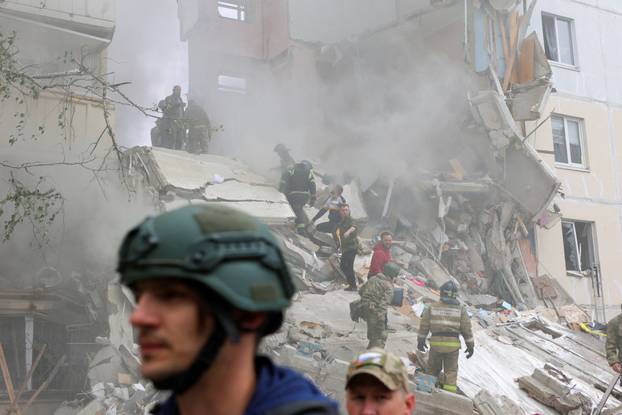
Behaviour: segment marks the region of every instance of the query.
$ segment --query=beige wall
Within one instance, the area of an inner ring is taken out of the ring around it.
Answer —
[[[620,176],[622,172],[622,108],[569,95],[555,94],[549,100],[545,114],[554,113],[583,119],[583,133],[585,149],[587,154],[587,168],[583,170],[566,168],[554,163],[552,130],[549,119],[528,139],[546,163],[553,167],[562,184],[562,190],[566,197],[558,202],[564,219],[594,222],[594,235],[597,260],[600,264],[603,280],[605,304],[611,307],[608,319],[619,310],[618,306],[622,301],[622,277],[618,274],[622,267],[622,204],[620,198]],[[591,279],[570,276],[566,274],[561,223],[549,230],[538,228],[536,236],[540,275],[548,274],[555,278],[577,303],[590,305],[592,296]],[[526,131],[531,131],[537,123],[532,123],[526,126]]]
[[[58,94],[46,93],[35,100],[29,100],[23,105],[18,105],[13,101],[4,102],[0,108],[0,135],[3,139],[0,143],[0,151],[3,155],[3,160],[12,159],[14,155],[19,159],[31,154],[33,158],[24,161],[50,160],[57,161],[69,161],[86,160],[97,156],[101,157],[110,148],[111,140],[105,133],[96,151],[91,154],[93,148],[105,126],[102,104],[97,100],[86,98],[74,98],[68,101],[65,111],[64,97]],[[14,114],[24,112],[27,120],[23,135],[12,147],[8,142],[9,132],[14,132],[18,119]],[[61,113],[66,126],[61,128],[58,124]],[[111,111],[111,123],[114,129],[114,111]],[[44,126],[45,130],[43,134],[38,132],[38,126]],[[31,138],[34,133],[36,138]]]

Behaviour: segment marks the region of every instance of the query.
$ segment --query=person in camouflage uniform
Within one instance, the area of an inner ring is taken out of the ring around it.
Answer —
[[[452,280],[440,286],[441,300],[426,307],[421,318],[418,336],[418,348],[421,352],[426,350],[426,340],[428,333],[431,333],[430,342],[430,354],[428,360],[428,374],[438,378],[442,370],[444,374],[444,381],[440,383],[443,389],[452,392],[457,392],[458,359],[461,344],[458,336],[462,335],[467,348],[467,360],[474,354],[474,344],[471,323],[465,307],[457,301],[457,286]]]
[[[608,322],[607,327],[606,352],[607,359],[609,364],[616,373],[621,373],[622,371],[621,355],[622,347],[622,315],[621,313]]]
[[[388,336],[387,332],[386,319],[388,308],[393,296],[393,280],[399,273],[399,267],[396,263],[388,262],[383,268],[383,272],[377,274],[373,277],[368,279],[366,283],[362,285],[359,291],[362,303],[361,306],[364,311],[363,317],[367,323],[367,337],[369,341],[367,348],[379,347],[384,348]]]

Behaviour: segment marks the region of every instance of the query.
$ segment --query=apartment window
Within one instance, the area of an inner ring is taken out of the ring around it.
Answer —
[[[553,115],[551,118],[554,148],[555,162],[581,168],[587,168],[584,140],[583,137],[583,122],[581,119],[557,115]]]
[[[223,92],[229,92],[241,94],[247,94],[247,80],[241,77],[226,75],[218,75],[218,89]]]
[[[544,43],[546,55],[549,60],[573,66],[576,66],[576,60],[574,42],[574,24],[573,20],[553,15],[542,14]]]
[[[572,273],[577,273],[592,269],[594,262],[594,254],[593,223],[577,221],[562,221],[562,233],[564,248],[566,268],[567,272]]]
[[[246,22],[251,21],[253,17],[253,7],[252,0],[229,0],[227,1],[218,1],[217,5],[218,9],[218,14],[224,18]]]

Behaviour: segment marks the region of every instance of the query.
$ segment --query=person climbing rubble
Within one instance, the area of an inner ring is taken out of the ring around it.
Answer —
[[[622,365],[621,361],[622,353],[622,314],[619,314],[608,322],[607,327],[606,352],[607,360],[613,371],[620,374],[622,371]]]
[[[400,268],[396,263],[390,262],[385,264],[381,273],[377,273],[374,278],[369,278],[366,283],[362,285],[359,291],[361,298],[361,308],[363,311],[363,317],[367,323],[367,337],[369,341],[368,348],[377,347],[384,348],[387,338],[387,316],[388,308],[392,300],[394,291],[393,282],[395,278],[399,275]]]
[[[458,359],[461,345],[459,337],[461,334],[466,345],[466,359],[471,358],[474,352],[474,341],[470,319],[465,307],[458,302],[457,297],[458,288],[453,281],[448,281],[440,287],[440,301],[427,306],[422,315],[418,335],[418,349],[423,352],[427,350],[426,339],[430,332],[430,351],[428,361],[428,374],[438,378],[442,370],[444,374],[444,380],[439,382],[443,389],[452,392],[457,392]]]
[[[305,204],[314,205],[316,198],[316,185],[312,166],[310,162],[304,160],[287,169],[282,175],[279,190],[285,194],[290,205],[296,216],[295,222],[298,234],[305,234],[305,228],[308,222],[308,219],[303,209]]]
[[[337,184],[330,190],[330,194],[323,206],[313,218],[311,222],[314,223],[322,217],[328,212],[328,221],[318,224],[315,228],[320,232],[334,234],[341,220],[340,211],[341,206],[347,203],[346,199],[343,196],[343,186]]]
[[[374,246],[373,251],[368,277],[371,277],[381,272],[385,264],[392,262],[391,249],[393,238],[391,232],[385,231],[380,234],[380,241]]]
[[[126,235],[120,249],[118,268],[121,283],[132,290],[136,304],[129,321],[137,331],[141,357],[141,374],[161,390],[172,390],[172,394],[154,413],[162,415],[208,413],[257,415],[269,413],[288,414],[338,414],[337,403],[327,398],[303,375],[290,369],[275,365],[269,358],[257,355],[257,345],[263,337],[277,331],[283,322],[285,310],[290,304],[295,288],[277,240],[266,225],[250,215],[225,206],[213,204],[187,206],[146,219]]]
[[[340,209],[341,220],[336,231],[336,237],[338,244],[338,248],[341,252],[340,267],[347,279],[349,285],[347,290],[352,291],[357,291],[357,283],[354,268],[354,263],[358,249],[358,228],[354,223],[350,213],[350,208],[348,204],[343,204]]]
[[[416,399],[413,393],[409,391],[407,372],[405,366],[399,357],[378,348],[373,348],[358,355],[349,365],[346,377],[346,406],[348,415],[365,415],[369,414],[390,415],[411,415],[416,408]]]

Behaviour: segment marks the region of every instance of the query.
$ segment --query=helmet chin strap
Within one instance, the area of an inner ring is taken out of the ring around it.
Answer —
[[[204,373],[210,369],[225,342],[228,338],[235,342],[239,342],[239,331],[229,313],[222,309],[218,311],[214,310],[215,322],[214,329],[212,333],[205,344],[201,349],[190,367],[179,373],[174,374],[160,380],[154,380],[153,383],[156,388],[160,390],[170,390],[178,395],[182,394],[195,384]],[[214,309],[214,303],[211,308]]]

